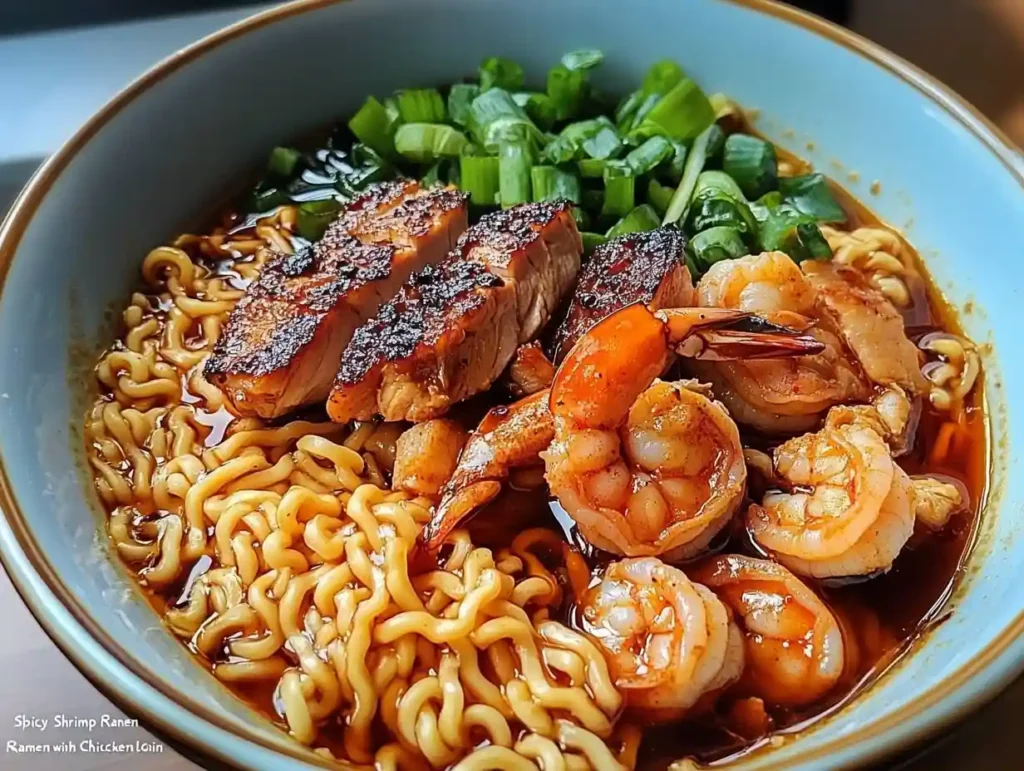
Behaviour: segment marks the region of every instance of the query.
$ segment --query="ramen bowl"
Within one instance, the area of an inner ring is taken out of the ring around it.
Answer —
[[[989,426],[990,478],[973,548],[943,612],[886,674],[831,715],[731,761],[736,769],[856,767],[911,745],[967,714],[1009,682],[1024,667],[1024,597],[1017,589],[1024,567],[1024,542],[1017,535],[1019,513],[1024,507],[1023,443],[1024,363],[1014,353],[1024,266],[1008,230],[1024,219],[1024,165],[998,131],[947,89],[890,53],[813,17],[760,0],[635,0],[631,3],[533,0],[436,0],[428,5],[410,0],[313,1],[278,7],[210,36],[157,65],[109,103],[39,170],[6,219],[0,234],[0,463],[0,550],[7,571],[33,613],[66,655],[111,699],[158,730],[205,756],[241,768],[320,767],[325,763],[234,697],[169,634],[108,545],[101,508],[91,488],[81,429],[94,355],[112,339],[111,310],[122,306],[137,280],[139,257],[174,234],[194,228],[273,145],[350,114],[367,94],[451,81],[471,72],[484,56],[499,54],[520,60],[533,80],[566,49],[597,46],[608,55],[598,85],[610,92],[625,92],[655,59],[676,58],[708,91],[723,91],[761,114],[756,126],[771,139],[827,170],[841,163],[849,187],[885,220],[905,230],[984,357]]]

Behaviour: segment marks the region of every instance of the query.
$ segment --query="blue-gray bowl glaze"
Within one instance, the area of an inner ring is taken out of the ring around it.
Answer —
[[[104,109],[38,173],[0,230],[0,455],[5,479],[0,544],[4,564],[32,610],[66,653],[111,697],[175,737],[234,765],[256,769],[318,765],[316,759],[229,694],[166,631],[108,548],[99,505],[86,482],[80,427],[90,379],[80,351],[107,344],[110,310],[125,305],[147,250],[202,222],[274,143],[348,115],[367,94],[450,81],[473,72],[483,56],[499,54],[519,59],[535,82],[566,49],[600,46],[608,54],[598,85],[624,93],[657,58],[675,58],[709,91],[721,91],[762,112],[761,130],[830,173],[833,158],[861,176],[852,189],[889,222],[904,226],[950,301],[976,309],[963,320],[969,334],[987,347],[986,395],[992,420],[993,476],[974,554],[951,602],[952,617],[924,636],[894,670],[840,713],[776,747],[738,759],[734,767],[816,769],[857,765],[919,738],[977,705],[1022,669],[1024,596],[1016,588],[1024,569],[1024,544],[1015,535],[1024,497],[1024,475],[1014,449],[1024,443],[1017,308],[1024,269],[1011,228],[1024,220],[1024,168],[1001,138],[948,92],[880,50],[809,17],[755,0],[633,0],[629,2],[562,0],[354,0],[340,3],[312,2],[283,7],[219,33],[159,65]],[[867,185],[880,179],[883,194],[869,197]]]

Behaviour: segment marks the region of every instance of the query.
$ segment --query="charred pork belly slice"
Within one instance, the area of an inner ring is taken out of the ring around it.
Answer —
[[[652,231],[627,234],[611,240],[596,249],[581,271],[578,283],[565,316],[555,330],[547,346],[552,362],[559,363],[579,338],[605,317],[633,303],[642,303],[653,309],[696,305],[693,284],[684,260],[686,238],[682,232],[674,228],[660,228]]]
[[[422,189],[416,182],[391,182],[377,185],[345,207],[319,242],[294,254],[272,257],[236,306],[205,367],[206,377],[223,389],[239,413],[269,418],[280,416],[296,407],[327,398],[342,352],[356,329],[374,315],[415,270],[442,260],[468,225],[465,196],[451,188]]]
[[[442,264],[413,276],[395,299],[383,307],[377,317],[358,330],[346,350],[326,409],[335,421],[366,420],[379,413],[387,420],[424,421],[444,414],[451,405],[488,388],[510,361],[518,344],[527,341],[539,332],[572,284],[578,270],[582,244],[568,203],[527,204],[487,215],[460,238],[457,247]]]

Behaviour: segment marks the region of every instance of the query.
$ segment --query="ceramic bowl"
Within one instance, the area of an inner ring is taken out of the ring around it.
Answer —
[[[233,697],[170,636],[108,548],[100,507],[88,484],[81,430],[93,355],[112,338],[111,309],[124,307],[146,251],[202,221],[245,171],[256,166],[273,144],[351,113],[367,94],[450,81],[473,71],[484,55],[511,55],[536,79],[566,50],[591,45],[607,52],[600,86],[624,93],[657,58],[675,58],[709,91],[723,91],[761,113],[760,130],[828,171],[835,160],[860,174],[852,189],[889,222],[906,228],[950,302],[974,307],[962,320],[973,340],[985,344],[986,393],[991,419],[991,480],[974,551],[949,603],[950,619],[922,636],[895,668],[835,715],[786,740],[735,761],[739,769],[819,769],[860,765],[937,731],[991,696],[1023,668],[1024,542],[1016,536],[1024,498],[1024,393],[1017,386],[1024,364],[1018,355],[1024,265],[1013,229],[1024,220],[1024,168],[1003,137],[959,98],[897,57],[822,21],[760,0],[490,0],[361,0],[315,1],[282,6],[208,37],[153,68],[102,109],[34,177],[0,230],[0,454],[2,462],[0,549],[8,573],[43,626],[82,671],[123,708],[206,755],[248,769],[318,766],[318,759]],[[883,192],[872,197],[867,187],[877,179]]]

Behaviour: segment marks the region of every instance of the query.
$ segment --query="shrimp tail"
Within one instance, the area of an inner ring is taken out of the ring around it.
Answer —
[[[793,326],[784,326],[743,311],[723,308],[703,308],[699,309],[672,309],[656,311],[655,316],[666,324],[670,342],[674,343],[676,352],[685,357],[711,361],[744,360],[758,358],[775,358],[816,354],[824,351],[824,344],[805,332],[813,325],[812,321],[796,314],[787,314],[787,320]]]
[[[415,547],[416,557],[422,552],[424,556],[432,557],[438,553],[452,531],[497,497],[502,489],[502,483],[496,480],[481,480],[453,490],[446,489],[441,503],[430,520],[421,531]]]

